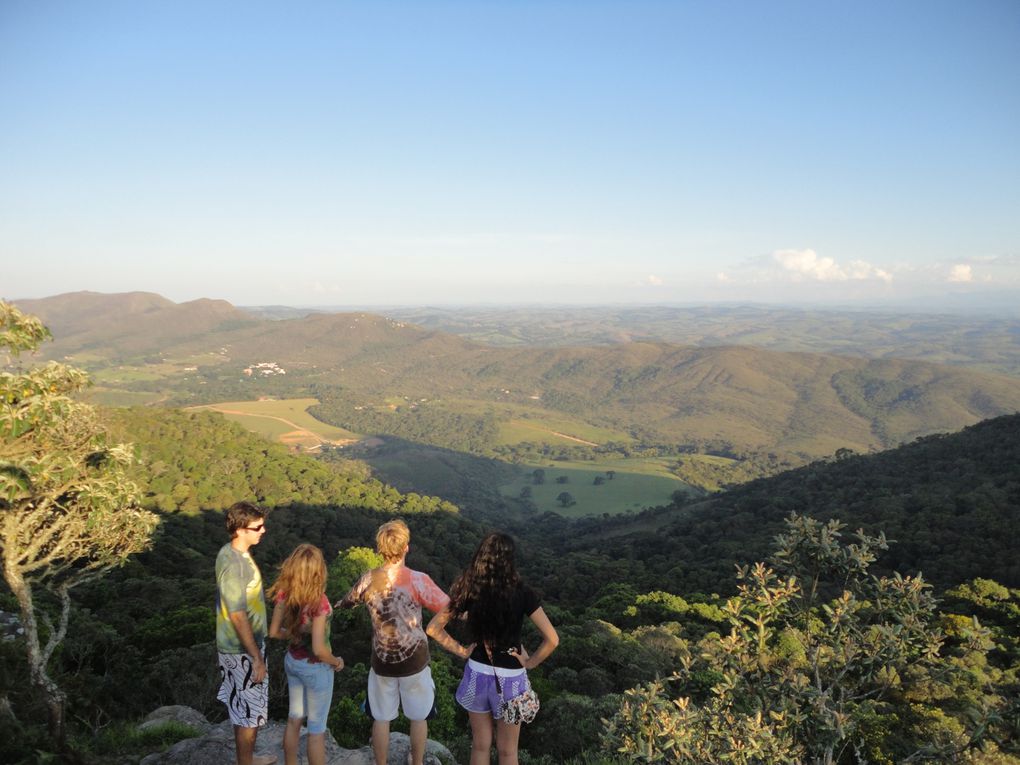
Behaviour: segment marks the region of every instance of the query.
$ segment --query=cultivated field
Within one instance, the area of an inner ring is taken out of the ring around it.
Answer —
[[[349,443],[358,439],[359,435],[344,429],[326,424],[312,417],[306,410],[319,402],[313,398],[296,399],[275,399],[229,402],[193,407],[191,409],[206,409],[222,413],[226,418],[238,422],[248,429],[292,447],[299,446],[304,449],[314,449],[325,443],[332,444]]]
[[[465,399],[446,399],[445,404],[453,410],[478,414],[492,412],[499,418],[499,431],[495,444],[500,445],[511,445],[524,442],[545,443],[552,445],[567,445],[571,444],[600,445],[608,442],[631,443],[634,439],[625,431],[595,426],[579,418],[537,406]]]
[[[667,504],[676,490],[693,490],[668,472],[666,460],[652,459],[619,459],[597,462],[555,462],[521,466],[523,471],[519,478],[498,488],[504,496],[519,497],[526,486],[531,490],[530,499],[541,512],[551,511],[570,517],[623,513],[629,511],[639,511],[647,507]],[[545,483],[535,485],[531,472],[538,467],[545,471]],[[572,496],[576,504],[565,507],[556,499],[564,491]],[[603,482],[596,486],[595,479],[600,476]],[[566,483],[558,483],[557,478],[567,478]],[[609,479],[609,471],[614,474]]]

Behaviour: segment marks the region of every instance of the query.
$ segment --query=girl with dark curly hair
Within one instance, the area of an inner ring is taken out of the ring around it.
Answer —
[[[515,543],[507,534],[494,531],[482,540],[469,565],[452,586],[450,605],[433,618],[426,631],[445,649],[468,661],[456,696],[458,703],[468,711],[472,732],[471,765],[488,765],[494,737],[501,765],[517,765],[520,724],[511,724],[501,718],[501,700],[514,698],[528,690],[527,670],[537,666],[555,650],[559,641],[557,633],[541,606],[539,596],[519,578],[515,564]],[[540,645],[531,655],[522,645],[521,634],[524,616],[529,617],[542,637]],[[464,621],[471,645],[462,645],[445,630],[446,625],[451,619]]]

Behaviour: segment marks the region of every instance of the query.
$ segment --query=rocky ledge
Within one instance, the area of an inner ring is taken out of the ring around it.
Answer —
[[[172,722],[182,723],[204,732],[201,736],[179,741],[164,752],[149,755],[141,761],[141,765],[222,765],[235,762],[233,731],[229,720],[213,725],[198,711],[186,706],[173,706],[157,709],[138,727],[147,729]],[[328,730],[325,735],[327,765],[373,765],[374,761],[370,745],[354,750],[340,748]],[[282,745],[286,722],[271,721],[258,734],[256,749],[258,755],[277,755],[279,765],[284,765]],[[410,745],[409,736],[401,733],[391,733],[388,760],[388,765],[407,765]],[[425,761],[426,765],[457,765],[448,748],[435,741],[428,740]],[[302,729],[299,762],[307,762],[305,747],[305,730]]]

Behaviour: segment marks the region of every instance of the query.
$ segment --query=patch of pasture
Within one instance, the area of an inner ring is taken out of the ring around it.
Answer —
[[[504,496],[521,497],[523,491],[530,492],[530,500],[540,512],[552,511],[568,517],[622,513],[667,504],[675,491],[689,489],[687,485],[668,472],[662,460],[621,459],[602,462],[557,462],[522,466],[522,474],[516,479],[498,488]],[[565,507],[558,499],[562,492],[570,493],[574,503]],[[533,472],[537,468],[544,470],[544,483],[535,484]]]
[[[525,404],[454,398],[442,400],[443,405],[450,410],[476,414],[493,413],[498,420],[499,430],[495,443],[499,445],[511,445],[524,442],[547,443],[552,445],[587,444],[601,445],[609,442],[630,443],[634,440],[627,432],[593,425],[579,418],[539,407]]]
[[[148,382],[162,380],[175,375],[182,374],[183,370],[173,364],[155,364],[151,365],[132,366],[126,365],[106,367],[90,373],[93,380],[98,383],[108,385],[128,384],[138,382]]]
[[[215,354],[204,354],[200,356],[180,359],[167,359],[154,363],[129,363],[102,367],[89,372],[95,381],[105,384],[125,384],[186,378],[198,374],[193,367],[223,362],[222,358]]]
[[[497,443],[509,445],[525,442],[560,444],[602,445],[609,442],[628,443],[633,441],[632,437],[624,432],[594,426],[580,420],[550,414],[546,416],[521,418],[517,417],[501,423]]]
[[[311,448],[325,442],[331,443],[356,441],[360,436],[348,430],[321,422],[308,413],[306,409],[320,402],[313,398],[271,400],[239,401],[200,406],[192,409],[208,409],[219,412],[227,418],[240,424],[247,429],[290,446],[299,446],[303,448]]]

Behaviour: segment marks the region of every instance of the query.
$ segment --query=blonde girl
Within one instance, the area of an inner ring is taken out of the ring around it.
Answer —
[[[327,570],[321,550],[310,544],[300,544],[285,561],[277,579],[268,591],[275,605],[268,636],[290,641],[285,663],[289,692],[289,716],[284,738],[285,765],[297,765],[299,739],[302,719],[307,717],[307,753],[309,765],[325,765],[325,728],[332,696],[334,673],[344,668],[343,658],[333,655],[330,645],[330,626],[332,608],[325,592]]]

